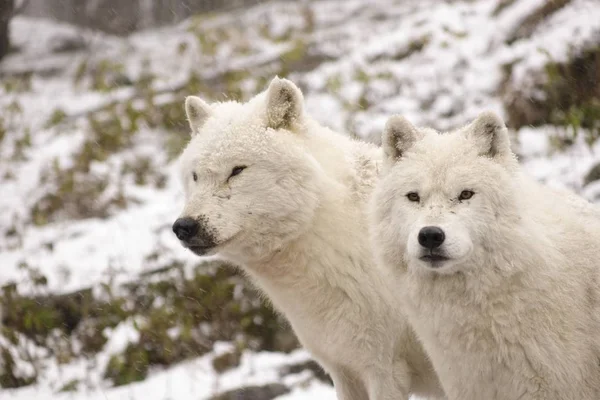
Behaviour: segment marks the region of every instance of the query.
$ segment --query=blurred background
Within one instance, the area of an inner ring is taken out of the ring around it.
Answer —
[[[176,157],[190,137],[183,107],[184,96],[194,94],[211,101],[246,100],[262,90],[275,75],[292,79],[304,92],[308,111],[324,125],[377,144],[385,121],[393,113],[403,114],[415,123],[445,130],[456,128],[488,108],[504,116],[513,136],[513,146],[527,172],[546,184],[568,187],[594,202],[600,200],[600,3],[596,0],[318,0],[296,1],[221,0],[0,0],[0,302],[2,309],[0,336],[0,399],[203,400],[335,399],[329,380],[301,348],[287,326],[233,268],[214,258],[197,258],[180,246],[170,229],[182,206],[182,192],[174,169]]]

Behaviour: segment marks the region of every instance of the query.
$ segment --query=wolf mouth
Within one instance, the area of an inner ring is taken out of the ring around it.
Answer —
[[[199,256],[203,256],[212,251],[214,251],[217,249],[221,249],[227,244],[234,240],[239,235],[239,231],[238,233],[234,235],[228,239],[223,241],[219,243],[212,243],[207,245],[193,244],[183,244],[183,246],[191,251],[195,254]]]
[[[432,263],[438,263],[444,261],[449,260],[449,258],[445,256],[439,254],[431,253],[432,254],[427,254],[420,257],[420,260]]]
[[[187,248],[195,254],[199,256],[203,256],[204,255],[216,246],[206,246],[194,245],[190,245],[188,246],[184,246]]]

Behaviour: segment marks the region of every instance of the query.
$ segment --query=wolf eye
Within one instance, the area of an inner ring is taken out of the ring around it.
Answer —
[[[418,193],[416,192],[410,192],[406,194],[406,198],[407,197],[409,201],[414,202],[418,202],[420,201],[420,197]]]
[[[475,193],[473,191],[467,190],[465,190],[460,193],[459,198],[460,201],[465,200],[471,199],[472,197]]]
[[[237,166],[233,168],[229,177],[230,178],[240,174],[246,167],[247,166]]]
[[[193,171],[192,176],[194,181],[196,182],[198,178],[197,174],[194,172]]]

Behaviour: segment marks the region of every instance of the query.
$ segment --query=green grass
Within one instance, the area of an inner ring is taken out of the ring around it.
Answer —
[[[242,349],[291,351],[299,345],[288,327],[231,266],[216,262],[199,265],[189,274],[177,263],[162,266],[134,281],[119,287],[113,287],[107,282],[94,290],[86,289],[63,295],[21,295],[17,285],[8,285],[1,290],[0,303],[5,311],[3,333],[17,347],[22,345],[19,334],[46,349],[61,362],[68,363],[80,357],[92,358],[102,350],[107,342],[106,329],[130,321],[139,334],[137,340],[129,343],[121,353],[113,355],[105,367],[103,376],[117,386],[143,380],[151,367],[172,365],[187,359],[197,357],[210,351],[215,341],[229,341],[237,343],[237,350],[215,359],[213,365],[219,373],[237,365]],[[35,382],[38,376],[20,377],[15,374],[13,360],[8,349],[0,347],[0,364],[6,366],[0,376],[0,384],[3,388],[24,386]],[[35,267],[23,265],[30,282],[43,292],[48,280]],[[54,340],[57,334],[65,339],[61,343]],[[235,295],[237,286],[241,287],[240,296]]]

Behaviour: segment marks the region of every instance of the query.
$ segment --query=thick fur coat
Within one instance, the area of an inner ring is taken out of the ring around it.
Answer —
[[[503,121],[488,111],[460,130],[445,134],[415,127],[402,117],[393,117],[388,121],[383,138],[388,170],[378,184],[370,206],[370,229],[377,258],[384,271],[395,275],[397,299],[430,357],[449,400],[600,400],[600,220],[597,208],[572,194],[549,189],[524,176],[510,148],[508,133]]]

